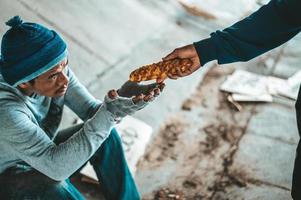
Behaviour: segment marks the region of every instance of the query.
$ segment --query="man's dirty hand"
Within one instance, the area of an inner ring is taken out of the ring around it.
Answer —
[[[130,98],[134,97],[135,101],[137,99],[143,98],[145,100],[149,100],[159,95],[161,95],[160,94],[165,86],[165,84],[163,83],[154,83],[145,85],[134,82],[128,81],[127,80],[117,92],[119,96],[124,97]]]
[[[135,83],[128,81],[118,90],[110,90],[105,97],[104,104],[107,110],[112,113],[116,121],[120,121],[124,117],[127,115],[131,115],[145,107],[149,102],[155,99],[162,91],[165,85],[164,83],[157,83],[146,85]]]

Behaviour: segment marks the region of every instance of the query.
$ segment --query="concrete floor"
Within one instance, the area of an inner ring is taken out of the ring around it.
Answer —
[[[301,50],[299,45],[301,40],[298,36],[287,44],[247,63],[239,63],[217,67],[213,61],[191,76],[175,81],[167,81],[164,93],[151,105],[134,115],[154,128],[153,139],[147,147],[146,153],[137,165],[136,180],[144,199],[176,199],[171,194],[176,194],[183,199],[252,199],[277,200],[290,199],[290,185],[295,149],[298,139],[293,101],[285,99],[277,99],[271,104],[243,104],[243,111],[237,112],[226,100],[226,95],[218,90],[226,75],[239,68],[263,74],[268,74],[287,78],[299,69]],[[191,15],[174,0],[151,1],[135,0],[131,1],[93,0],[89,1],[75,0],[71,2],[66,0],[57,1],[35,0],[0,0],[0,33],[7,31],[4,22],[14,15],[20,15],[26,21],[39,22],[60,32],[68,43],[70,66],[82,82],[94,96],[102,100],[105,93],[112,88],[117,88],[128,79],[129,72],[142,65],[158,61],[175,48],[207,37],[212,31],[223,28],[234,23],[220,18],[212,20]],[[99,199],[98,187],[87,184],[81,184],[79,178],[75,177],[75,182],[88,199]],[[70,125],[78,118],[66,108],[62,128]],[[255,5],[251,10],[240,13],[235,12],[236,20],[246,15],[257,7]],[[234,6],[235,1],[231,0]]]

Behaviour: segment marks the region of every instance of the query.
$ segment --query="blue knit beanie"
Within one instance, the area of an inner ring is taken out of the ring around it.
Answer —
[[[23,22],[19,16],[15,16],[5,24],[11,27],[3,36],[1,44],[0,67],[2,75],[5,81],[14,87],[20,84],[31,80],[51,69],[60,62],[67,56],[67,48],[66,44],[60,36],[55,31],[47,29],[41,25],[35,23]]]

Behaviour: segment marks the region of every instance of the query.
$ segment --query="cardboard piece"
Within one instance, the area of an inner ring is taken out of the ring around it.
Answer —
[[[236,70],[232,75],[228,75],[226,81],[220,86],[220,90],[232,93],[232,97],[234,101],[241,102],[273,102],[273,96],[281,96],[296,100],[298,93],[301,81],[301,70],[295,73],[294,75],[287,79],[282,79],[277,77],[269,76],[265,76],[249,72],[242,70]]]

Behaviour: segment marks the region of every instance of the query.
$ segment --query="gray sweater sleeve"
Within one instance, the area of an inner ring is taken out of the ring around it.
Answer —
[[[65,97],[65,105],[69,107],[74,113],[84,121],[85,121],[94,115],[94,114],[101,104],[101,102],[93,97],[83,85],[79,82],[77,78],[73,73],[71,69],[68,69],[67,76],[68,74],[69,79],[69,83],[67,91]]]
[[[33,123],[25,111],[20,105],[16,105],[13,109],[5,110],[1,109],[0,111],[5,118],[0,129],[1,135],[1,145],[5,146],[10,152],[24,161],[42,173],[55,180],[64,180],[67,178],[84,164],[94,153],[108,136],[113,125],[113,119],[111,114],[101,105],[95,114],[95,115],[85,122],[84,127],[66,141],[58,145],[54,144],[53,142],[39,126]]]

